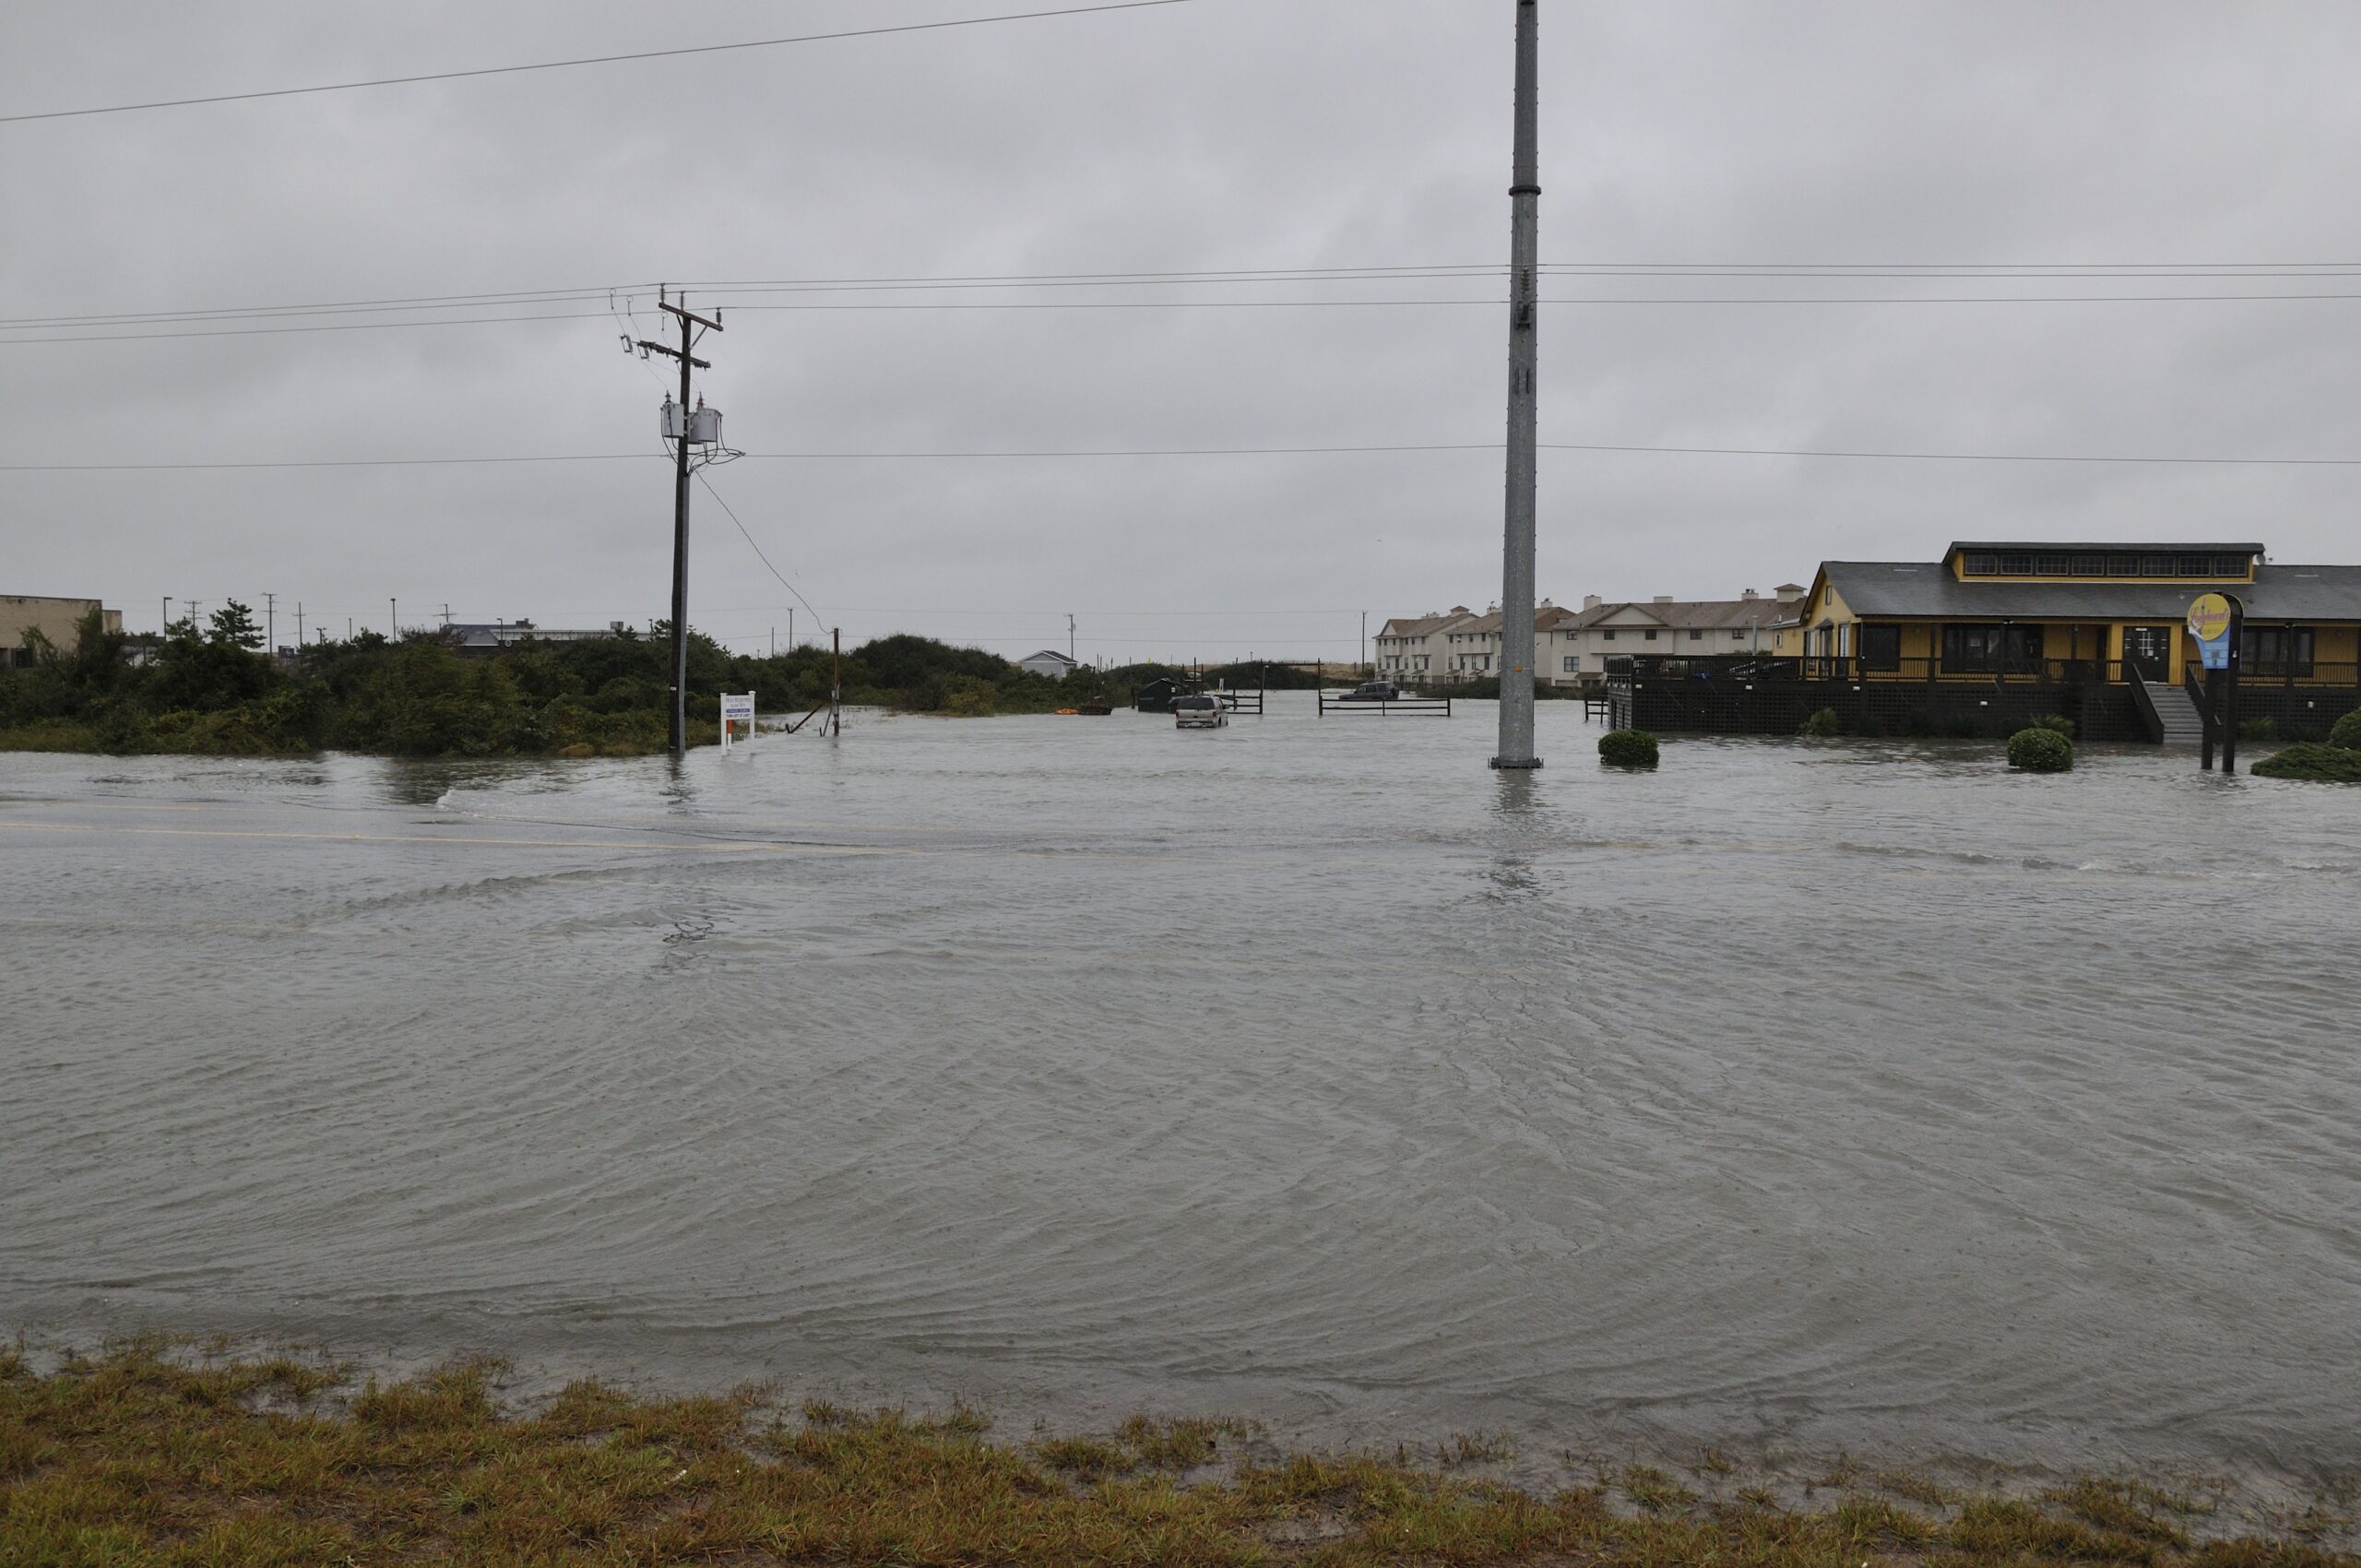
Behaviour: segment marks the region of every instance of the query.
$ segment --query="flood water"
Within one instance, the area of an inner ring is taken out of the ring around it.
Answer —
[[[1083,1423],[1146,1408],[1243,1413],[1327,1442],[1502,1429],[1545,1443],[1949,1450],[2080,1465],[2163,1460],[2316,1473],[2361,1465],[2361,790],[2202,776],[2190,756],[2092,747],[2070,777],[2011,777],[1992,744],[1680,739],[1654,776],[1601,771],[1576,705],[1543,706],[1539,776],[1493,776],[1489,706],[1439,720],[1319,718],[1299,695],[1217,733],[1177,733],[1160,718],[860,720],[838,742],[768,736],[733,758],[466,765],[0,756],[0,1329],[225,1331],[408,1355],[493,1349],[532,1365],[708,1388],[750,1378],[921,1404],[955,1395]]]

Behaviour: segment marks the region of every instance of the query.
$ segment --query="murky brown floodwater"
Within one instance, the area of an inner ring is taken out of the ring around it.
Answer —
[[[1328,719],[1275,699],[1273,718],[1191,736],[1157,719],[867,721],[841,742],[768,738],[733,761],[452,766],[0,757],[0,1326],[241,1331],[426,1355],[467,1348],[694,1385],[773,1374],[796,1386],[925,1400],[959,1393],[1081,1421],[1133,1408],[1238,1410],[1341,1440],[1501,1427],[1554,1443],[1951,1448],[2078,1463],[2164,1459],[2309,1470],[2361,1464],[2361,792],[2201,777],[2188,758],[2100,749],[2065,778],[2011,778],[1989,745],[1684,741],[1654,778],[1601,773],[1572,707],[1543,708],[1544,774],[1491,777],[1489,708],[1445,722]]]

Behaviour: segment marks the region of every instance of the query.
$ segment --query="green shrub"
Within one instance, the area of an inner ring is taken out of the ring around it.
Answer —
[[[2292,745],[2256,764],[2251,770],[2257,776],[2275,778],[2317,781],[2361,783],[2361,749],[2349,749],[2342,746],[2306,742]]]
[[[2074,749],[2071,741],[2051,729],[2034,727],[2020,731],[2008,742],[2008,759],[2012,767],[2027,772],[2056,773],[2070,770],[2074,761]]]
[[[2275,719],[2270,716],[2262,716],[2240,721],[2238,728],[2240,739],[2260,741],[2272,741],[2279,738],[2279,729]]]
[[[2050,731],[2066,737],[2070,741],[2074,736],[2076,728],[2073,720],[2064,715],[2053,713],[2037,717],[2030,722],[2032,728]]]
[[[1804,736],[1821,737],[1834,736],[1842,733],[1841,722],[1835,709],[1824,707],[1811,714],[1800,727],[1798,733]]]
[[[2340,748],[2361,752],[2361,709],[2357,709],[2340,718],[2331,729],[2328,744]]]
[[[1610,766],[1637,768],[1654,768],[1659,764],[1659,749],[1657,738],[1650,732],[1637,730],[1621,730],[1604,734],[1599,739],[1598,749],[1602,763]]]

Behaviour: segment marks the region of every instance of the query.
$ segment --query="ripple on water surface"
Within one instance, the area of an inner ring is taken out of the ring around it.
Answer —
[[[9,1193],[0,1313],[15,1323],[228,1328],[619,1360],[659,1376],[808,1378],[1022,1396],[1068,1408],[1226,1404],[1347,1436],[1501,1424],[1563,1438],[1937,1445],[2040,1454],[2351,1466],[2361,1392],[2361,1070],[2352,1048],[2361,809],[2353,792],[2201,777],[2185,758],[2093,747],[2071,776],[2012,778],[1988,745],[1673,741],[1655,776],[1598,771],[1575,714],[1546,706],[1540,777],[1489,776],[1483,708],[1439,724],[1339,722],[1275,700],[1271,719],[1187,736],[1153,719],[868,721],[840,743],[770,738],[733,759],[443,766],[0,760],[0,874],[14,983],[0,1058],[0,1188]]]

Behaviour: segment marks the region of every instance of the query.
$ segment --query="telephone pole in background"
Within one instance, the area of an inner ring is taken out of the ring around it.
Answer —
[[[266,591],[263,596],[267,602],[267,657],[276,658],[277,650],[275,636],[275,594]]]
[[[1069,613],[1069,656],[1070,663],[1074,660],[1076,649],[1075,634],[1075,618],[1073,613]]]
[[[298,648],[302,647],[304,641],[304,613],[302,602],[300,599],[296,607],[296,615],[298,623]]]
[[[699,317],[659,295],[659,308],[679,319],[681,340],[678,350],[643,339],[635,344],[644,353],[658,353],[679,361],[681,379],[677,433],[670,428],[673,417],[668,414],[666,434],[676,440],[676,483],[671,611],[672,677],[670,731],[670,750],[676,759],[684,756],[686,746],[685,702],[688,624],[688,568],[691,463],[693,370],[712,368],[709,362],[693,357],[700,328],[717,332],[723,330],[719,320]]]
[[[1490,761],[1495,769],[1533,769],[1542,766],[1534,750],[1535,579],[1537,469],[1537,254],[1538,248],[1537,0],[1516,0],[1516,36],[1510,378],[1503,588],[1501,601],[1499,752]]]
[[[389,597],[389,624],[391,627],[391,641],[399,642],[397,606],[397,599]]]

